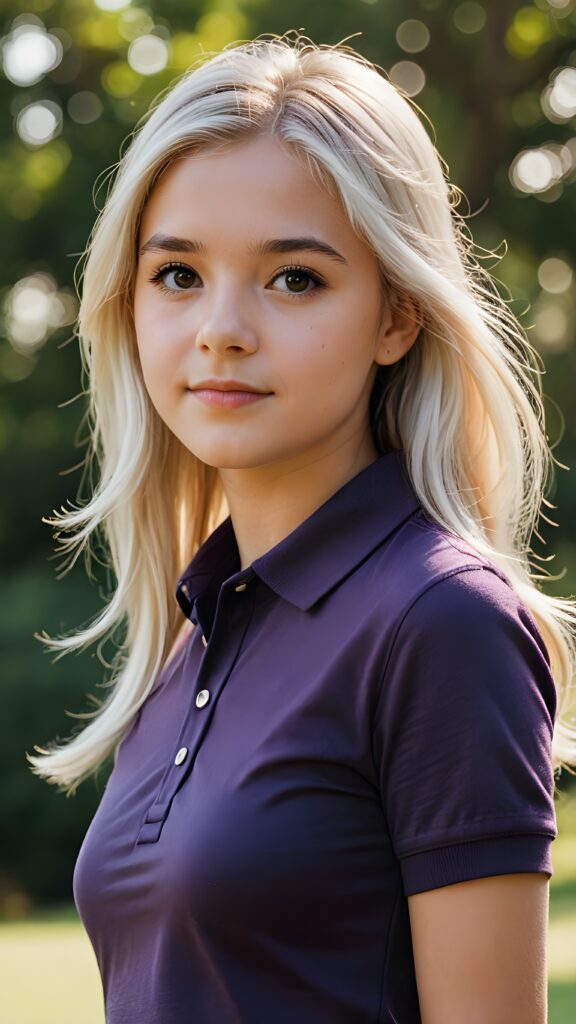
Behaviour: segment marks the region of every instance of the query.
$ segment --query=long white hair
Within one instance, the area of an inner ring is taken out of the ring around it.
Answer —
[[[106,640],[120,626],[124,637],[111,666],[112,674],[96,710],[72,717],[90,720],[63,743],[34,748],[40,756],[27,755],[33,771],[70,794],[117,747],[149,693],[181,628],[182,614],[175,598],[176,579],[228,510],[217,470],[198,461],[164,425],[146,393],[137,352],[132,305],[139,226],[145,201],[162,173],[177,156],[263,133],[272,134],[301,159],[329,193],[340,198],[352,226],[379,256],[384,295],[413,298],[423,314],[423,327],[416,342],[399,362],[379,369],[370,403],[371,429],[380,453],[403,447],[413,487],[428,515],[479,550],[506,574],[544,635],[559,697],[552,751],[555,772],[576,763],[576,721],[568,716],[576,659],[576,601],[546,595],[536,584],[547,576],[533,573],[530,543],[553,472],[554,459],[546,438],[538,356],[487,271],[479,263],[464,219],[455,211],[461,197],[419,117],[419,110],[372,64],[347,46],[317,45],[306,39],[270,36],[231,46],[194,66],[149,110],[122,159],[86,248],[78,333],[88,385],[91,439],[86,468],[98,467],[98,480],[87,503],[44,519],[69,555],[67,572],[83,549],[89,565],[92,535],[101,537],[117,582],[108,604],[89,626],[69,636],[37,638],[62,655]]]

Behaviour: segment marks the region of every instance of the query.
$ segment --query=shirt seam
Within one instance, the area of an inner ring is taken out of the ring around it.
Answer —
[[[419,600],[423,597],[432,589],[441,582],[453,576],[465,573],[471,571],[487,571],[500,578],[502,578],[497,570],[488,565],[468,564],[447,571],[437,578],[433,580],[422,590],[414,597],[412,601],[405,610],[395,630],[389,649],[378,687],[375,699],[375,706],[379,702],[384,684],[388,671],[390,662],[394,653],[399,634],[407,617]]]
[[[388,976],[388,966],[390,957],[391,945],[391,939],[398,915],[400,904],[403,894],[402,886],[398,884],[393,908],[389,918],[389,922],[385,945],[380,983],[379,1002],[378,1009],[377,1024],[380,1024],[382,1018],[383,1006],[386,990],[385,984]]]
[[[550,652],[543,636],[541,629],[528,605],[522,600],[522,610],[531,625],[534,638],[540,647],[549,668],[551,667],[551,661]],[[484,567],[489,569],[505,583],[516,593],[511,579],[503,570],[495,566],[485,565]],[[452,535],[447,534],[446,539],[455,550],[462,553],[461,549],[455,542],[456,538]]]

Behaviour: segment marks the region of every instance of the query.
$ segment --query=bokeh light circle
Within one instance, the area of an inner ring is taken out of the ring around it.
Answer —
[[[482,30],[485,26],[487,18],[486,12],[483,6],[474,0],[467,0],[457,6],[453,14],[454,23],[457,29],[464,34],[474,34]]]
[[[411,98],[421,92],[426,83],[426,76],[423,70],[417,63],[410,61],[402,61],[397,63],[390,69],[389,74],[391,82]]]
[[[115,12],[127,7],[130,5],[131,0],[94,0],[95,6],[104,11]]]
[[[59,134],[62,127],[62,112],[58,104],[51,101],[42,101],[35,103],[29,104],[22,109],[16,118],[16,129],[19,136],[25,143],[34,146],[42,146]]]
[[[97,120],[101,115],[103,110],[103,106],[101,101],[97,94],[90,91],[79,91],[71,96],[67,105],[68,114],[77,124],[88,124]]]
[[[549,257],[540,264],[538,270],[538,280],[542,289],[552,294],[560,294],[569,290],[572,285],[573,279],[573,271],[571,266],[563,259],[556,257]]]
[[[399,47],[408,53],[418,53],[424,50],[429,45],[430,39],[430,31],[424,22],[416,19],[408,19],[399,25],[396,32],[396,40]]]
[[[558,71],[547,94],[547,102],[553,113],[559,118],[567,120],[576,115],[576,68],[566,66]]]
[[[77,301],[70,293],[58,290],[55,280],[50,274],[40,272],[25,277],[16,282],[9,294],[6,305],[6,321],[7,333],[13,348],[24,354],[30,354],[42,346],[53,329],[73,323],[77,315]]]
[[[522,151],[515,159],[510,168],[509,176],[514,186],[520,191],[526,193],[537,193],[544,192],[561,179],[563,172],[563,164],[558,154],[550,148],[542,147],[542,148]]]
[[[143,75],[151,75],[162,71],[168,63],[169,51],[166,42],[158,36],[150,34],[140,36],[131,43],[128,50],[127,59],[130,66],[133,70]]]
[[[44,28],[34,24],[25,24],[16,28],[4,42],[2,48],[3,69],[6,76],[14,85],[25,86],[35,84],[49,71],[54,69],[62,61],[63,49],[61,41],[55,36],[48,34]]]
[[[566,310],[552,300],[548,299],[538,305],[535,313],[534,324],[537,340],[542,347],[553,351],[562,351],[569,345],[569,334],[570,320]]]

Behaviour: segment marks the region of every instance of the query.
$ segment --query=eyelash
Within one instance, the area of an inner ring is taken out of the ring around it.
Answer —
[[[301,300],[308,297],[316,291],[326,286],[323,281],[315,272],[303,266],[297,265],[289,265],[278,271],[274,276],[273,281],[285,274],[291,272],[296,272],[303,273],[313,281],[316,287],[304,293],[291,293],[287,291],[283,293],[291,299]],[[199,276],[193,269],[182,263],[174,262],[170,262],[157,269],[147,280],[154,284],[163,292],[170,295],[178,294],[178,292],[184,292],[191,289],[179,289],[169,288],[164,285],[162,278],[168,273],[175,270],[183,270]]]

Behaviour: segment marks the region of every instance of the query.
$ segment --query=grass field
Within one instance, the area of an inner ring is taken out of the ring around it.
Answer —
[[[2,1010],[0,1017],[2,1024],[104,1024],[104,1011],[100,980],[94,953],[74,910],[60,911],[60,920],[36,920],[0,925],[0,962],[2,966]]]
[[[104,1011],[100,979],[93,950],[78,918],[74,906],[53,910],[25,921],[0,922],[0,963],[2,967],[1,1003],[1,1024],[104,1024]],[[550,886],[550,917],[548,942],[549,994],[549,1024],[576,1024],[576,793],[570,801],[559,802],[557,812],[560,835],[553,844],[554,873]]]

